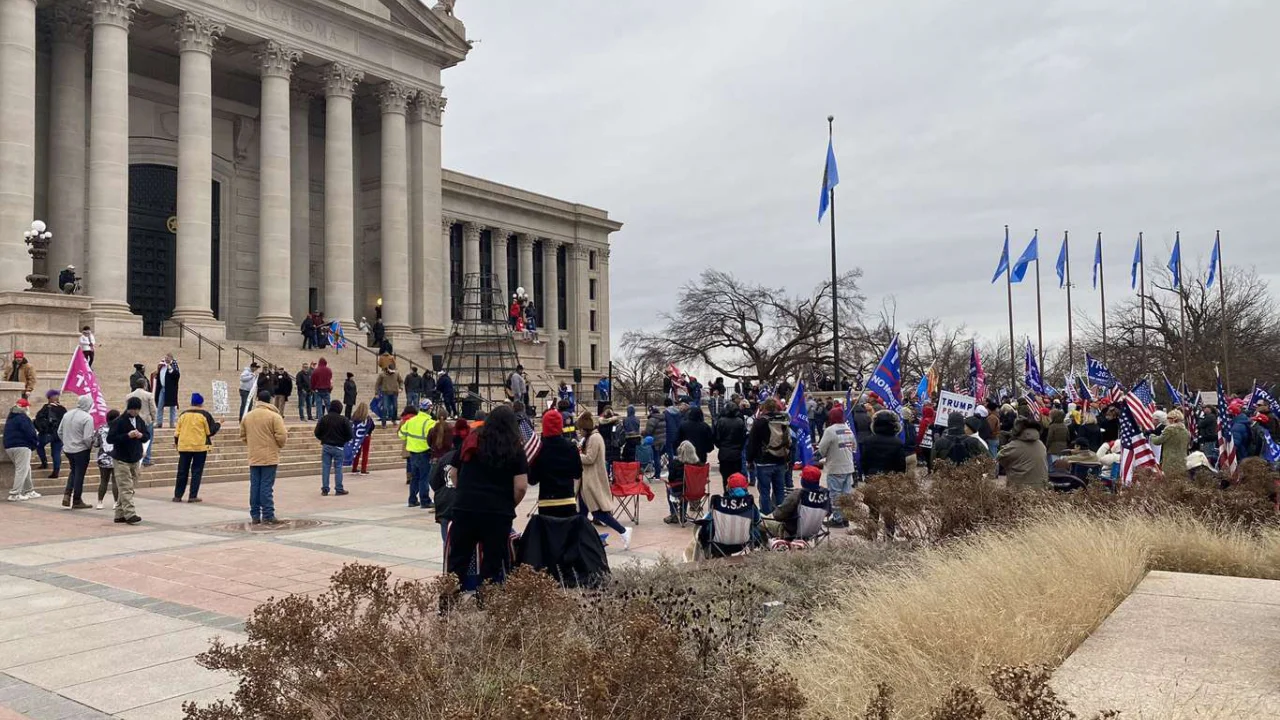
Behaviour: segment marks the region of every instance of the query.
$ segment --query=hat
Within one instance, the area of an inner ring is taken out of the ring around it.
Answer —
[[[257,368],[261,367],[258,362],[255,360],[251,362],[249,367],[252,368]]]
[[[741,473],[734,473],[729,476],[727,480],[727,487],[730,489],[747,489],[749,486],[749,482],[746,476]]]
[[[23,351],[18,350],[13,353],[13,359],[23,359],[25,356]]]
[[[1195,451],[1187,455],[1186,464],[1186,469],[1191,470],[1198,467],[1204,467],[1213,470],[1213,466],[1204,453],[1200,451]]]
[[[203,396],[199,393],[192,393],[190,404],[194,406],[198,406],[203,405],[204,401]]]
[[[60,391],[56,389],[49,389],[46,393],[46,398],[49,399],[60,396]]]
[[[133,366],[136,370],[140,371],[144,370],[144,366],[145,367],[143,363],[134,363]]]
[[[1244,407],[1244,401],[1238,398],[1231,401],[1228,406],[1229,413],[1234,415],[1240,413]]]
[[[975,416],[970,416],[964,420],[964,424],[974,432],[975,434],[979,432],[985,423],[980,417],[973,415]]]
[[[816,466],[808,465],[801,470],[801,480],[802,484],[811,485],[816,485],[821,481],[822,475],[822,470]]]
[[[418,405],[419,409],[423,411],[428,411],[432,406],[432,401],[428,398],[424,397],[419,400]]]
[[[982,418],[986,418],[989,413],[988,409],[982,405],[977,405],[975,408],[974,413],[977,417]]]
[[[881,400],[877,394],[877,393],[870,391],[866,393],[868,402],[877,403]]]
[[[24,398],[19,398],[16,403],[17,406],[25,408],[29,408],[30,404],[28,400]]]
[[[128,397],[126,404],[126,410],[141,410],[142,406],[141,399],[137,397]]]

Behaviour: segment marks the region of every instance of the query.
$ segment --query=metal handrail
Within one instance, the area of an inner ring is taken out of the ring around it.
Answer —
[[[362,344],[347,337],[346,343],[351,346],[355,347],[357,351],[355,354],[355,364],[359,365],[360,350],[373,354],[375,358],[380,357],[381,353],[371,347]],[[409,367],[416,367],[423,364],[422,363],[402,355],[392,352],[391,356],[403,362]],[[398,364],[397,368],[404,368]]]
[[[183,337],[184,333],[189,333],[193,335],[197,338],[197,358],[202,360],[202,350],[203,344],[209,344],[217,350],[217,365],[219,372],[222,368],[222,353],[225,348],[221,345],[213,341],[197,331],[185,325],[185,323],[179,321],[175,323],[179,329],[179,348],[183,347]]]
[[[257,361],[262,368],[271,367],[282,368],[284,367],[275,363],[247,348],[238,345],[234,348],[237,354],[236,361],[237,367],[241,367],[241,353],[247,354],[251,361]]]

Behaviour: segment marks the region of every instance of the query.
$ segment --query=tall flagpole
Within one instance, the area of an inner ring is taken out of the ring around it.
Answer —
[[[1009,339],[1010,347],[1009,351],[1010,359],[1010,392],[1013,396],[1017,396],[1016,372],[1016,366],[1014,342],[1014,328],[1012,308],[1011,277],[1012,266],[1010,257],[1006,259],[1009,263],[1006,269],[1006,281],[1008,306]],[[1009,234],[1009,227],[1005,224],[1005,247],[1008,248]]]
[[[1217,280],[1219,284],[1222,313],[1223,373],[1225,388],[1229,391],[1231,387],[1229,381],[1229,364],[1228,359],[1229,355],[1228,346],[1229,342],[1228,319],[1226,307],[1225,280],[1224,264],[1222,257],[1222,250],[1220,244],[1220,231],[1215,231],[1215,246],[1217,250]]]
[[[1105,297],[1105,280],[1104,263],[1099,262],[1097,268],[1099,283],[1100,294],[1101,316],[1103,350],[1102,351],[1104,362],[1107,362],[1106,304]],[[1101,232],[1098,232],[1097,240],[1099,251],[1099,259],[1101,259]]]
[[[1180,231],[1175,231],[1175,245],[1178,249],[1179,255],[1177,267],[1176,292],[1180,307],[1180,335],[1182,366],[1182,374],[1181,383],[1185,386],[1187,379],[1187,342],[1185,324],[1185,304],[1182,293],[1182,279],[1180,249]]]
[[[1067,298],[1068,359],[1068,368],[1074,367],[1073,362],[1074,358],[1073,347],[1073,327],[1071,293],[1071,286],[1069,244],[1068,231],[1064,231],[1064,243],[1065,271]],[[1040,371],[1044,372],[1043,367]]]
[[[830,198],[831,262],[833,338],[834,373],[835,384],[837,389],[842,388],[840,360],[839,337],[838,300],[836,245],[836,229],[835,200],[834,185],[828,190]],[[834,116],[828,115],[829,131],[829,148],[833,139],[833,124]]]
[[[1040,253],[1038,247],[1038,227],[1034,234],[1037,244],[1036,261],[1036,278],[1037,312],[1038,338],[1039,347],[1037,352],[1040,367],[1044,368],[1044,357],[1043,330],[1041,308],[1041,288],[1040,265]]]
[[[1147,369],[1148,356],[1147,333],[1145,303],[1145,249],[1143,235],[1141,231],[1138,238],[1139,260],[1139,290],[1141,335],[1142,347],[1141,358],[1143,372]]]

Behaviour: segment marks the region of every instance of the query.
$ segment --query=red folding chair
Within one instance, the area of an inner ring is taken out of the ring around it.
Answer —
[[[637,462],[613,462],[613,480],[611,484],[611,492],[617,503],[614,512],[615,516],[621,513],[631,520],[632,524],[639,525],[639,503],[642,496],[651,502],[654,498],[654,494],[647,484],[641,477],[641,465]]]
[[[684,480],[681,497],[679,520],[682,527],[686,524],[691,508],[695,518],[701,516],[704,503],[709,494],[708,488],[710,468],[709,464],[684,465]]]

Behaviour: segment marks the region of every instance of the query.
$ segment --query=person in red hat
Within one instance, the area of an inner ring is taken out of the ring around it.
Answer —
[[[34,491],[32,476],[31,456],[38,443],[38,435],[29,414],[30,402],[24,398],[19,400],[10,410],[4,426],[3,439],[4,450],[12,462],[14,469],[14,480],[7,499],[11,501],[31,500],[41,496]]]
[[[36,370],[26,357],[24,352],[16,349],[13,353],[12,362],[6,374],[6,380],[10,382],[22,382],[24,387],[22,398],[27,399],[34,390],[37,378]]]
[[[795,539],[799,528],[801,505],[822,509],[824,518],[831,513],[831,505],[829,493],[822,485],[823,472],[820,468],[810,465],[801,469],[801,486],[789,492],[782,503],[773,510],[772,517],[761,520],[761,527],[765,535],[771,538]]]
[[[760,544],[760,514],[753,497],[748,490],[750,483],[746,476],[741,473],[734,473],[726,480],[727,490],[725,494],[712,496],[705,515],[699,523],[697,537],[698,555],[702,557],[726,557]]]
[[[576,494],[584,471],[581,456],[575,444],[563,434],[563,416],[557,412],[548,412],[542,416],[541,447],[529,467],[529,485],[538,487],[538,514],[564,518],[572,517],[578,513]]]

